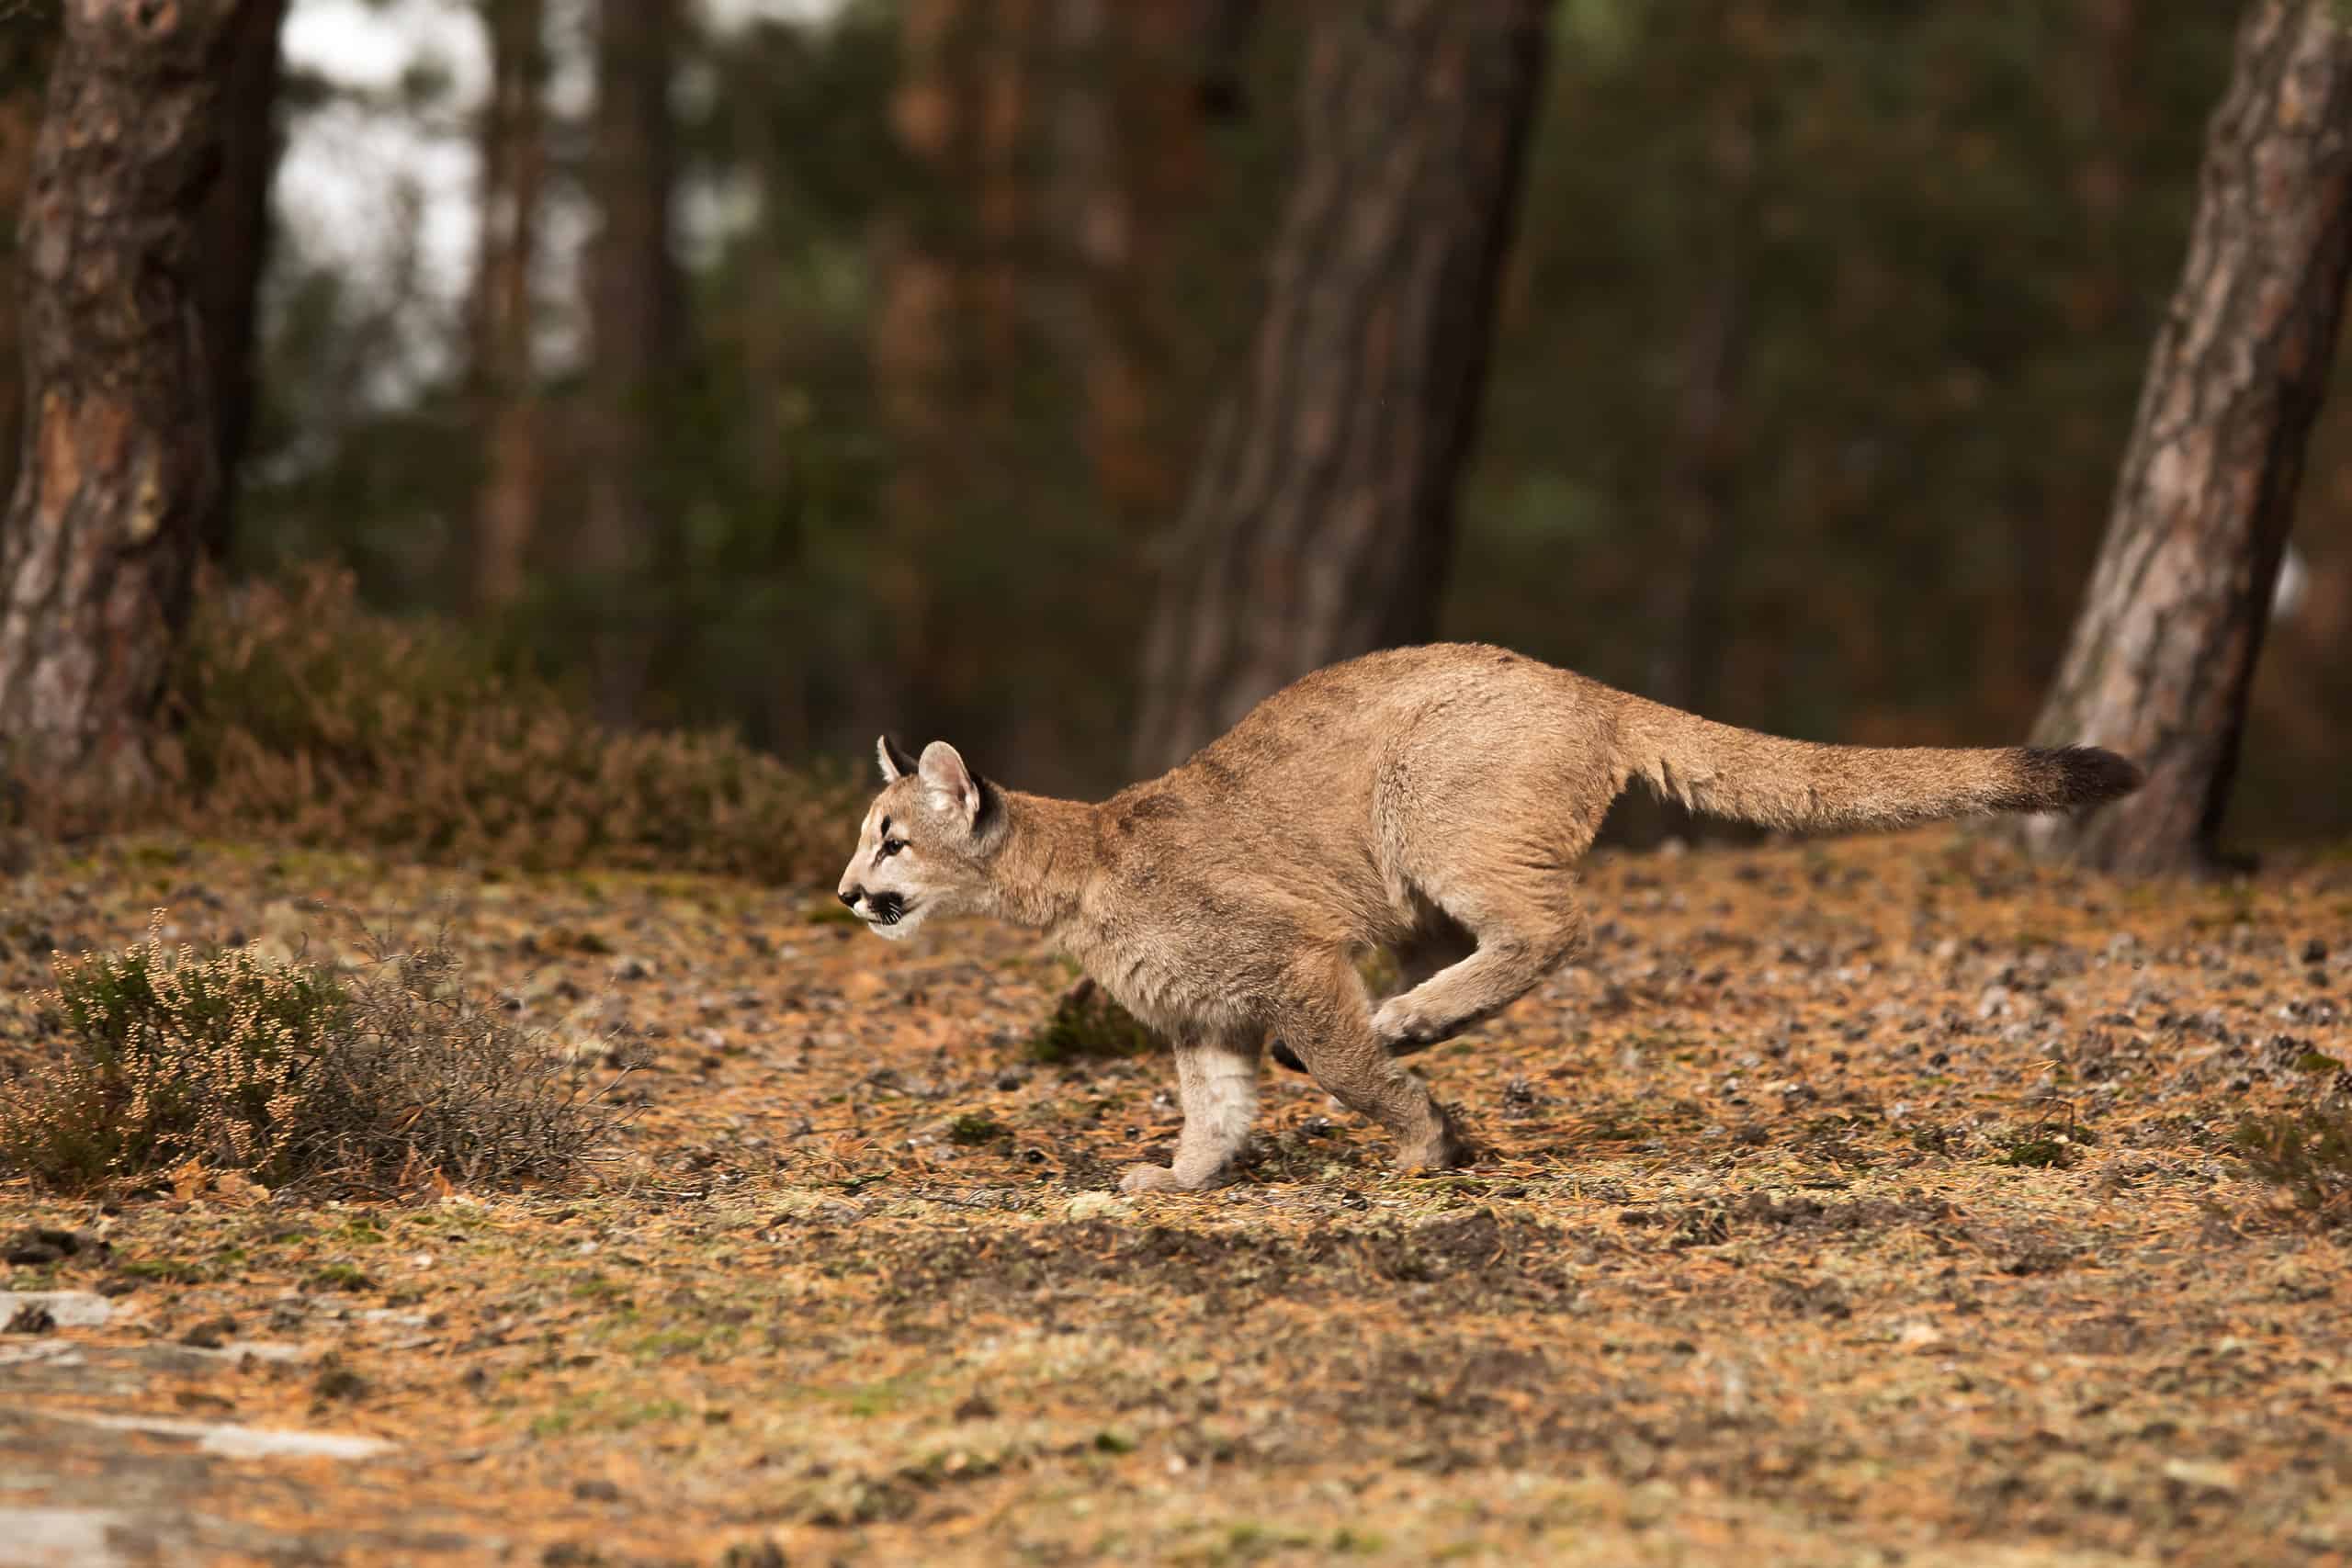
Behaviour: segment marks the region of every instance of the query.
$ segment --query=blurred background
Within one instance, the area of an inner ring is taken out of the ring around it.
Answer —
[[[232,574],[345,562],[373,606],[462,622],[504,663],[560,683],[612,723],[721,725],[790,760],[863,754],[876,731],[954,739],[980,768],[1020,787],[1099,795],[1160,763],[1184,725],[1149,712],[1200,607],[1195,559],[1244,526],[1254,336],[1270,303],[1344,295],[1346,253],[1298,246],[1292,192],[1419,180],[1402,224],[1447,223],[1446,181],[1516,180],[1515,209],[1463,241],[1464,345],[1416,385],[1466,450],[1444,526],[1404,550],[1392,628],[1496,642],[1732,722],[1824,740],[2001,744],[2025,737],[2057,665],[2103,528],[2151,342],[2182,265],[2204,128],[2230,70],[2233,7],[2111,0],[1988,0],[1926,7],[1871,0],[1558,0],[1532,82],[1466,83],[1464,122],[1343,167],[1315,168],[1308,129],[1380,108],[1376,62],[1314,58],[1317,4],[1174,0],[295,0],[238,48],[229,167],[201,263],[227,302],[253,277],[250,367],[216,388],[237,488],[214,545]],[[2352,402],[2335,398],[2314,431],[2229,823],[2255,841],[2350,833]],[[0,203],[17,200],[40,102],[41,30],[8,22]]]

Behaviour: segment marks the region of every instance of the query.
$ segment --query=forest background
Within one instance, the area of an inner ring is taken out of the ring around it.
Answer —
[[[337,560],[376,607],[462,623],[492,661],[550,677],[623,725],[724,725],[792,761],[862,754],[876,728],[954,739],[989,773],[1030,788],[1101,794],[1157,761],[1136,741],[1147,641],[1214,406],[1234,381],[1266,295],[1269,244],[1297,166],[1309,6],[1198,0],[922,0],[601,7],[578,0],[292,0],[278,60],[243,43],[219,209],[276,184],[258,231],[216,217],[201,270],[223,299],[258,268],[249,373],[215,383],[234,498],[209,532],[232,575]],[[1432,631],[1498,642],[1740,724],[1814,738],[1880,743],[2012,741],[2032,727],[2099,543],[2150,344],[2181,266],[2203,133],[2230,67],[2233,8],[2105,0],[1908,7],[1864,0],[1568,0],[1555,9],[1495,308],[1494,348],[1450,532],[1422,581]],[[2352,711],[2352,447],[2340,399],[2314,429],[2228,826],[2244,841],[2352,831],[2344,773]],[[48,45],[38,6],[9,23],[0,202],[23,187]]]

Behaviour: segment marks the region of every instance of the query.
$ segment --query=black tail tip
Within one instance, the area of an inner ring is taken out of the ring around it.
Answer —
[[[2144,773],[2133,761],[2102,748],[2072,746],[2053,749],[2028,748],[2028,754],[2048,781],[2053,807],[2094,805],[2129,795],[2144,782]]]

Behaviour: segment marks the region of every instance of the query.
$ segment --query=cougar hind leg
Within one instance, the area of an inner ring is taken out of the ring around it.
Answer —
[[[1411,990],[1473,954],[1477,945],[1470,931],[1435,905],[1427,906],[1416,929],[1389,950],[1397,970],[1397,980],[1388,995],[1395,996]],[[1285,1042],[1278,1038],[1271,1043],[1270,1054],[1276,1063],[1294,1071],[1306,1073],[1306,1067]],[[1407,1054],[1427,1048],[1425,1044],[1391,1045],[1396,1054]]]

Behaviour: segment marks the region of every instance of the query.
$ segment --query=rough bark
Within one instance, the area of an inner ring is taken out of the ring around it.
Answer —
[[[541,0],[485,0],[493,76],[481,130],[482,179],[480,247],[473,288],[473,389],[483,435],[482,477],[476,499],[471,594],[478,607],[495,612],[519,597],[542,494],[541,409],[532,356],[534,319],[531,285],[547,152],[543,95],[546,68]]]
[[[1664,520],[1675,546],[1675,567],[1662,576],[1653,605],[1655,647],[1646,694],[1671,705],[1703,712],[1713,702],[1723,659],[1736,545],[1737,457],[1742,440],[1739,402],[1750,337],[1755,151],[1747,94],[1734,85],[1713,112],[1705,166],[1713,201],[1718,204],[1711,271],[1689,325],[1681,355],[1681,384],[1662,483]]]
[[[594,468],[583,523],[582,559],[596,595],[594,674],[599,714],[615,726],[632,723],[646,676],[653,619],[643,582],[659,541],[661,427],[674,373],[683,323],[681,284],[671,249],[670,209],[675,156],[669,102],[676,18],[674,0],[603,0],[598,27],[598,94],[592,184],[602,222],[592,254],[589,456]]]
[[[11,491],[16,476],[24,402],[23,344],[17,279],[20,272],[16,241],[18,220],[30,180],[47,76],[58,33],[53,16],[45,12],[13,18],[0,28],[0,274],[11,281],[0,289],[0,496]]]
[[[2335,0],[2255,0],[2238,33],[2233,79],[2210,127],[2187,265],[2153,352],[2104,542],[2064,661],[2034,732],[2037,742],[2095,742],[2136,759],[2149,773],[2144,789],[2080,819],[2031,819],[2021,830],[2029,846],[2121,874],[2192,870],[2211,862],[2237,757],[2248,693],[2301,476],[2306,438],[2330,373],[2352,244],[2352,39]]]
[[[220,164],[221,77],[240,9],[234,0],[68,0],[20,231],[28,398],[27,433],[0,556],[0,728],[16,768],[43,780],[85,770],[100,787],[131,787],[150,776],[153,711],[187,608],[199,526],[218,491],[217,458],[194,279],[198,212]]]
[[[1147,646],[1136,762],[1145,772],[1173,765],[1285,682],[1330,660],[1431,636],[1453,532],[1454,487],[1476,424],[1496,299],[1546,45],[1546,0],[1380,0],[1318,8],[1301,87],[1301,164],[1273,243],[1265,305],[1239,384],[1214,417],[1182,521],[1166,542],[1159,599]]]
[[[908,0],[900,8],[899,75],[889,107],[896,140],[921,177],[919,202],[891,212],[876,226],[874,245],[880,296],[870,344],[873,374],[893,454],[882,504],[892,547],[876,552],[869,586],[880,624],[889,630],[890,658],[860,660],[858,706],[904,716],[946,659],[947,637],[926,567],[932,533],[952,508],[948,457],[959,445],[971,401],[957,395],[972,359],[968,340],[977,291],[969,249],[946,214],[977,182],[973,152],[979,112],[975,58],[989,20],[980,0]]]
[[[203,547],[209,558],[224,558],[233,539],[237,474],[249,441],[255,396],[254,351],[258,293],[270,238],[268,197],[282,144],[277,111],[280,66],[279,36],[289,0],[243,0],[229,47],[222,90],[221,170],[200,214],[197,288],[210,381],[220,491],[199,527]]]
[[[1174,503],[1174,469],[1160,436],[1154,371],[1170,328],[1154,319],[1151,306],[1174,247],[1171,231],[1197,208],[1206,180],[1203,118],[1198,102],[1203,30],[1209,23],[1204,0],[1056,0],[1052,208],[1057,254],[1067,258],[1066,283],[1051,303],[1057,351],[1072,368],[1080,393],[1077,435],[1105,512],[1122,525],[1158,517]]]

